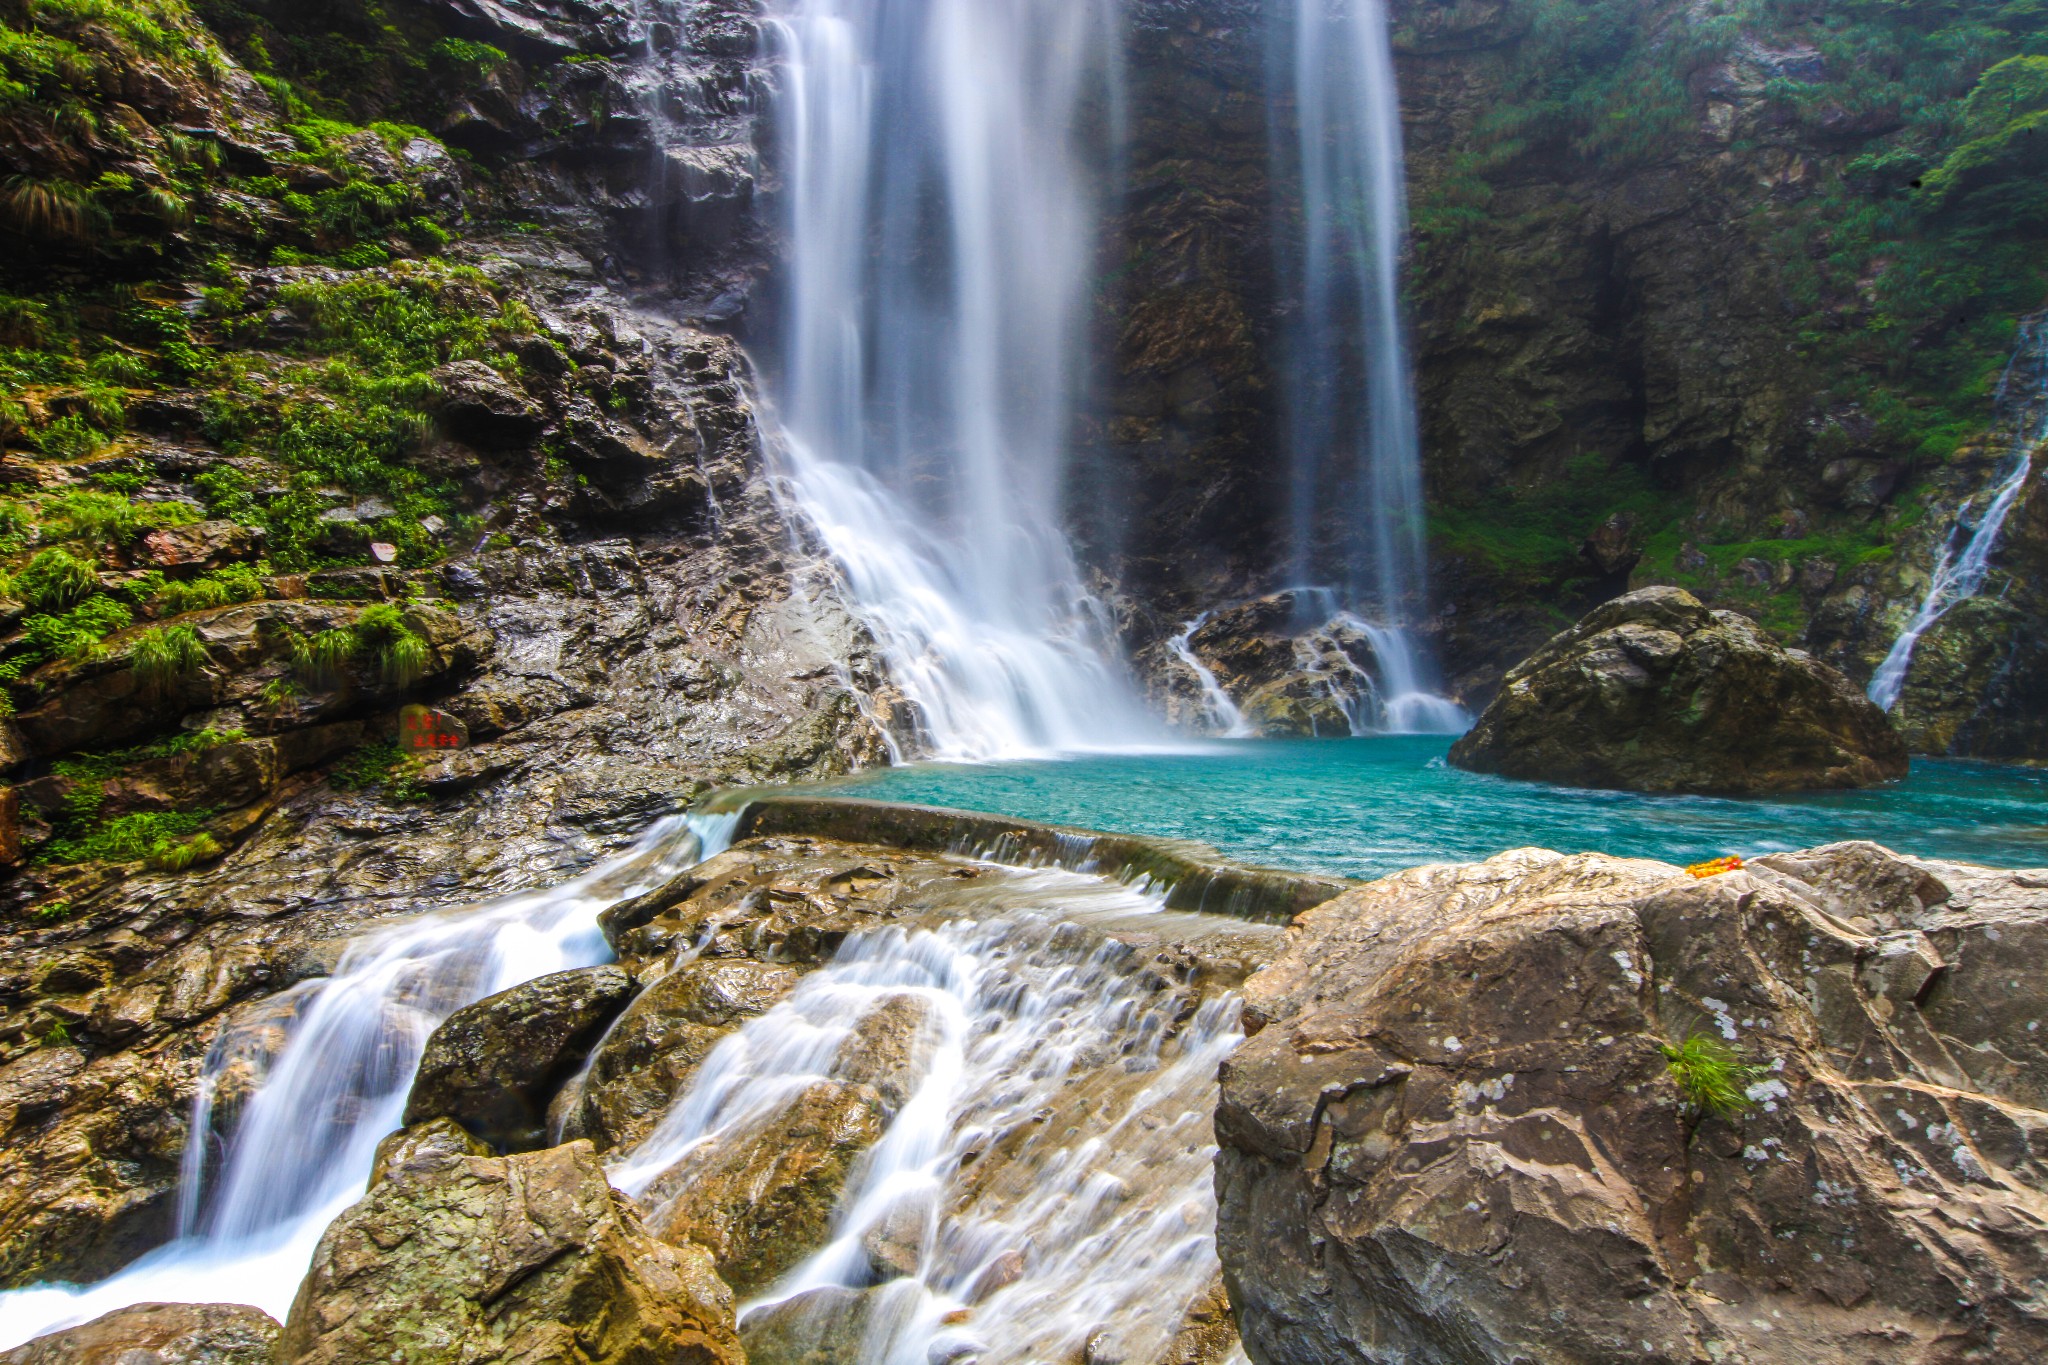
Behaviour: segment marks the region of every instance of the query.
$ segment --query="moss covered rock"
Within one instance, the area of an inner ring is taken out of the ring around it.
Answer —
[[[648,1236],[628,1201],[609,1187],[591,1145],[578,1142],[536,1153],[491,1159],[428,1143],[414,1158],[396,1164],[366,1197],[338,1218],[323,1235],[280,1342],[278,1360],[303,1365],[381,1360],[485,1363],[549,1361],[565,1365],[740,1365],[745,1360],[734,1334],[732,1297],[701,1248],[666,1244]]]
[[[1777,644],[1750,620],[1732,612],[1712,612],[1682,589],[1651,587],[1604,604],[1510,672],[1499,696],[1450,754],[1453,764],[1475,771],[1568,785],[1659,792],[1739,793],[1870,786],[1906,775],[1907,748],[1882,711],[1836,669]]]

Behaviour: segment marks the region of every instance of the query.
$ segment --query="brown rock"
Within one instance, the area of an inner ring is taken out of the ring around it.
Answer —
[[[562,1093],[556,1108],[564,1137],[589,1137],[603,1150],[633,1147],[650,1132],[716,1044],[746,1020],[765,1012],[795,988],[800,974],[791,967],[742,961],[694,961],[660,979],[634,999],[593,1055],[590,1066],[578,1085]]]
[[[2030,1360],[2048,1352],[2048,1335],[2027,1288],[2048,1272],[2047,1055],[2025,1022],[2048,1008],[2048,877],[1914,861],[1868,845],[1839,845],[1698,881],[1656,864],[1524,850],[1469,867],[1421,867],[1347,894],[1303,916],[1285,953],[1244,992],[1260,1028],[1224,1067],[1218,1117],[1219,1244],[1231,1299],[1252,1358],[1267,1362],[1558,1360],[1926,1361],[1963,1348],[1987,1360]],[[1736,1110],[1707,1113],[1682,1093],[1663,1047],[1702,1032],[1735,1042],[1750,1067]],[[1900,927],[1880,934],[1853,927],[1882,913]]]
[[[701,1249],[659,1242],[646,1234],[630,1204],[608,1186],[591,1146],[581,1142],[539,1152],[492,1159],[442,1151],[404,1164],[334,1222],[323,1237],[279,1343],[280,1365],[354,1365],[371,1360],[458,1361],[471,1365],[542,1361],[564,1365],[744,1365],[733,1327],[733,1300]]]
[[[518,447],[539,434],[545,419],[541,411],[523,391],[482,361],[455,361],[436,370],[433,376],[441,392],[438,402],[441,419],[454,435],[488,449]]]
[[[653,1208],[648,1224],[664,1239],[707,1247],[716,1259],[721,1275],[742,1295],[762,1288],[828,1241],[838,1201],[854,1163],[884,1132],[883,1106],[872,1088],[822,1079],[806,1087],[783,1109],[746,1131],[721,1134],[694,1147],[650,1185],[643,1200]]]
[[[40,1337],[0,1356],[0,1365],[270,1365],[280,1329],[276,1321],[257,1309],[243,1305],[147,1303],[116,1310],[84,1324]]]
[[[261,552],[265,533],[232,521],[209,520],[182,526],[159,528],[148,533],[142,540],[143,553],[151,563],[169,572],[194,574],[230,563],[252,559]]]
[[[581,1064],[593,1044],[634,995],[633,979],[617,967],[600,966],[545,975],[460,1009],[438,1027],[427,1042],[404,1113],[408,1126],[439,1117],[451,1118],[498,1151],[528,1150],[546,1144],[548,1100]]]
[[[1690,594],[1676,588],[1650,588],[1607,602],[1510,671],[1497,698],[1449,754],[1452,764],[1475,771],[1567,785],[1664,792],[1741,793],[1869,786],[1906,776],[1907,750],[1884,713],[1839,672],[1801,652],[1784,649],[1744,616],[1708,610]]]

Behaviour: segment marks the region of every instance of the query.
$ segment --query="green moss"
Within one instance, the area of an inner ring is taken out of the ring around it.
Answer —
[[[1639,467],[1593,454],[1575,458],[1557,475],[1526,489],[1500,489],[1483,500],[1444,501],[1431,510],[1429,525],[1433,550],[1440,556],[1456,556],[1485,567],[1505,581],[1535,585],[1592,573],[1578,553],[1587,536],[1611,516],[1630,518],[1641,531],[1658,526],[1676,514],[1672,495],[1655,487]]]
[[[190,812],[149,812],[126,815],[109,820],[87,822],[81,827],[66,827],[45,846],[40,855],[42,861],[59,864],[93,862],[139,862],[168,855],[180,845],[191,839],[214,814],[211,810]]]
[[[330,773],[330,781],[345,790],[374,791],[391,800],[402,802],[420,802],[431,798],[418,779],[424,762],[417,756],[406,752],[394,740],[364,745],[337,762]]]
[[[12,576],[10,594],[29,608],[44,611],[72,606],[98,591],[99,585],[95,563],[90,558],[82,558],[62,549],[54,548],[39,552],[27,565]]]

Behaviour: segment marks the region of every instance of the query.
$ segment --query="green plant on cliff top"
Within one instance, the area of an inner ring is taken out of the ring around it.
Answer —
[[[1746,1092],[1763,1074],[1763,1069],[1748,1062],[1739,1048],[1709,1034],[1695,1032],[1680,1043],[1661,1045],[1670,1074],[1687,1103],[1699,1112],[1722,1117],[1733,1117],[1745,1111],[1751,1103]]]

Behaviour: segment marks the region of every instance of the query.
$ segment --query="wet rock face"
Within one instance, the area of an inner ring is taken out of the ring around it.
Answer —
[[[273,1319],[255,1308],[234,1304],[141,1304],[111,1312],[82,1325],[47,1335],[0,1355],[0,1365],[271,1365],[280,1327]]]
[[[323,1237],[279,1344],[278,1360],[296,1365],[384,1360],[547,1361],[591,1365],[739,1365],[744,1359],[733,1332],[733,1299],[701,1249],[666,1244],[648,1236],[628,1201],[612,1190],[587,1142],[498,1159],[433,1149],[401,1163],[360,1202],[340,1216]]]
[[[563,1136],[591,1138],[601,1150],[631,1148],[647,1136],[716,1045],[748,1019],[762,1014],[794,989],[800,974],[792,967],[744,961],[697,961],[668,973],[637,997],[598,1047],[587,1072],[559,1094],[553,1108]]]
[[[1738,793],[1869,786],[1906,775],[1906,747],[1882,712],[1839,672],[1799,652],[1783,649],[1744,616],[1710,611],[1683,590],[1656,587],[1627,595],[1597,609],[1510,672],[1500,694],[1450,755],[1456,766],[1528,780],[1645,791]]]
[[[1219,1249],[1247,1350],[1260,1363],[1626,1359],[1642,1361],[2032,1359],[2048,1348],[2030,1288],[2048,1268],[2046,1054],[2027,1024],[2047,1006],[2048,875],[1918,862],[1867,844],[1829,846],[1698,881],[1659,864],[1521,850],[1474,866],[1416,868],[1304,914],[1284,953],[1244,991],[1255,1033],[1223,1068],[1218,1124]],[[1748,1066],[1738,1107],[1714,1113],[1689,1102],[1663,1049],[1702,1032],[1733,1043]]]
[[[1358,622],[1334,610],[1334,602],[1285,591],[1217,610],[1187,637],[1186,648],[1213,676],[1217,685],[1240,710],[1245,728],[1265,737],[1342,737],[1381,722],[1382,665],[1374,644]],[[1166,708],[1172,717],[1199,726],[1212,723],[1184,660],[1163,670]]]
[[[603,966],[542,976],[455,1012],[428,1039],[403,1117],[408,1126],[439,1117],[451,1118],[497,1151],[529,1150],[546,1144],[548,1098],[580,1064],[593,1044],[631,998],[636,988],[630,976],[616,967]]]

